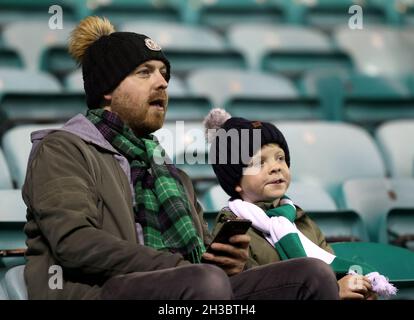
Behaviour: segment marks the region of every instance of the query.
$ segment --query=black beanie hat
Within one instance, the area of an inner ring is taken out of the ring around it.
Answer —
[[[144,35],[131,32],[114,32],[108,35],[104,35],[95,41],[86,51],[82,63],[82,69],[84,85],[87,100],[87,104],[90,109],[99,107],[104,95],[115,89],[122,80],[141,64],[150,60],[160,60],[166,65],[167,71],[167,82],[170,77],[170,63],[161,50],[160,46],[150,38]]]
[[[276,128],[273,124],[267,122],[253,121],[237,117],[231,117],[222,124],[215,135],[211,138],[210,156],[209,160],[220,184],[224,191],[233,198],[240,198],[240,195],[235,191],[235,187],[240,183],[243,173],[243,168],[247,167],[248,163],[242,159],[242,148],[249,147],[243,151],[244,153],[248,152],[249,159],[264,145],[271,143],[278,144],[280,148],[284,151],[286,163],[290,168],[290,156],[287,143],[281,131]],[[240,137],[241,143],[236,144],[231,140],[230,129]],[[238,152],[238,162],[232,164],[232,152],[234,157],[234,152]],[[214,124],[212,127],[208,125],[209,119],[208,115],[204,122],[207,129],[214,129]],[[255,141],[256,137],[260,137],[260,144]],[[225,163],[220,163],[222,158],[226,159]],[[255,136],[254,129],[258,130]],[[211,113],[219,109],[213,109]],[[217,125],[217,120],[211,121],[216,123]],[[226,140],[220,137],[226,137]]]

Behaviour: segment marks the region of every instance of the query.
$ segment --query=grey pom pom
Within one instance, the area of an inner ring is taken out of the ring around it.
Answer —
[[[223,124],[230,118],[231,118],[231,115],[223,109],[219,108],[213,108],[205,118],[203,122],[203,124],[205,128],[205,135],[208,143],[212,142],[216,134],[216,130],[222,127]]]

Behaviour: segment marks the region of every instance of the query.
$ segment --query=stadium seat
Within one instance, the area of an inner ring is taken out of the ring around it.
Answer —
[[[401,79],[389,76],[372,76],[355,73],[350,73],[342,69],[335,69],[331,70],[320,70],[309,72],[301,79],[301,87],[305,95],[316,95],[320,100],[324,110],[328,116],[328,119],[344,121],[354,123],[363,126],[372,132],[379,125],[383,122],[391,119],[406,118],[414,118],[414,99],[406,83]]]
[[[338,256],[353,260],[373,266],[378,272],[388,277],[389,281],[395,285],[398,289],[397,296],[391,298],[394,299],[414,299],[414,270],[412,267],[414,264],[414,252],[405,249],[390,245],[370,242],[348,242],[346,243],[338,243],[332,244],[332,247]]]
[[[346,207],[359,213],[363,219],[368,229],[371,241],[379,241],[385,243],[389,242],[397,237],[414,234],[414,219],[413,210],[409,214],[397,213],[389,215],[391,209],[414,209],[414,199],[412,196],[414,189],[414,179],[398,179],[376,178],[364,179],[360,178],[347,180],[343,186],[343,190]],[[398,222],[398,217],[402,218]]]
[[[85,98],[84,94],[70,93],[63,93],[59,82],[49,75],[41,72],[35,72],[23,70],[0,69],[0,113],[2,116],[0,122],[0,134],[12,126],[21,123],[48,122],[57,122],[66,120],[77,113],[85,111]]]
[[[2,279],[7,270],[13,266],[25,263],[24,254],[26,248],[25,239],[26,241],[26,236],[23,230],[26,220],[26,207],[22,199],[21,190],[0,190],[0,204],[1,202],[0,211],[0,279]]]
[[[25,265],[20,265],[9,269],[6,274],[4,280],[5,287],[7,291],[10,300],[28,300],[28,296],[27,289],[24,277],[24,271]]]
[[[260,120],[283,119],[320,119],[324,117],[318,100],[313,98],[303,98],[299,97],[297,90],[292,82],[288,79],[282,76],[270,75],[258,72],[237,70],[208,69],[210,70],[196,70],[187,77],[187,82],[191,93],[208,97],[212,101],[214,107],[223,107],[234,116],[238,116]]]
[[[188,9],[193,9],[192,18],[191,20],[213,28],[215,28],[221,31],[235,23],[246,22],[265,22],[280,23],[286,21],[285,12],[285,5],[280,1],[268,1],[246,0],[233,1],[231,0],[220,0],[216,1],[199,1],[196,6],[192,8],[190,6]]]
[[[349,68],[351,64],[348,56],[334,49],[328,37],[320,31],[298,26],[291,26],[268,24],[237,24],[230,27],[227,33],[227,36],[232,46],[242,52],[248,59],[250,68],[262,70],[283,73],[289,76],[295,76],[303,71],[325,67],[343,66]]]
[[[198,26],[192,26],[174,23],[131,23],[124,23],[120,28],[123,31],[130,31],[144,34],[150,37],[160,45],[173,66],[174,73],[186,73],[195,68],[208,68],[212,67],[229,68],[245,68],[245,62],[242,55],[238,52],[232,49],[228,48],[223,38],[217,33],[207,28]]]
[[[23,125],[12,128],[7,131],[2,138],[3,149],[5,152],[5,157],[9,167],[12,179],[19,189],[22,187],[26,176],[26,170],[30,152],[32,147],[31,138],[31,134],[33,131],[60,127],[60,124],[46,124],[42,125]]]
[[[385,168],[381,156],[372,138],[362,128],[352,125],[343,123],[325,122],[278,122],[274,124],[284,133],[289,146],[291,158],[291,168],[293,180],[318,185],[325,189],[335,201],[339,209],[343,209],[341,186],[348,179],[360,177],[385,177]]]
[[[113,23],[117,25],[121,24],[127,21],[166,22],[176,22],[181,19],[180,0],[163,0],[159,1],[155,0],[142,0],[138,1],[134,0],[118,0],[114,1],[96,1],[90,8],[89,15],[104,16],[108,18]]]
[[[354,5],[360,5],[363,10],[363,20],[364,24],[384,24],[387,20],[387,12],[386,7],[377,1],[368,0],[360,3],[352,0],[320,0],[316,1],[304,1],[298,2],[303,6],[301,11],[302,15],[303,23],[310,26],[329,31],[334,27],[340,25],[344,25],[348,26],[348,22],[352,14],[348,14],[349,8]],[[393,2],[391,1],[382,1],[385,2]]]
[[[32,71],[20,69],[10,68],[0,68],[0,96],[5,93],[57,93],[61,92],[61,87],[58,81],[48,74],[36,71]]]
[[[412,120],[399,120],[389,121],[380,126],[375,133],[376,140],[383,154],[388,171],[391,176],[396,178],[401,177],[414,177],[414,148],[411,142],[414,135],[414,119]]]
[[[65,21],[64,28],[52,30],[48,25],[48,19],[46,20],[34,21],[19,21],[8,24],[4,27],[3,34],[4,39],[7,45],[19,52],[25,64],[25,67],[30,70],[40,70],[42,62],[41,61],[42,53],[47,47],[59,45],[66,46],[70,32],[74,29],[75,25]]]
[[[5,289],[4,287],[3,289],[2,281],[0,281],[0,300],[9,300],[8,294],[7,293]]]
[[[8,165],[4,156],[2,149],[0,149],[0,189],[12,189],[13,187],[12,181]]]
[[[352,57],[356,69],[361,73],[373,76],[383,75],[384,76],[399,76],[412,73],[414,69],[414,62],[412,58],[412,47],[406,44],[407,40],[403,35],[399,29],[382,26],[365,26],[363,30],[359,30],[356,32],[346,25],[336,28],[334,32],[334,38],[338,47],[345,51]]]
[[[2,46],[1,42],[0,44],[0,68],[7,67],[19,68],[23,68],[23,62],[20,56],[16,50]]]
[[[61,43],[59,44],[53,44],[47,47],[41,52],[39,66],[40,70],[48,73],[53,75],[60,80],[64,79],[67,75],[76,70],[78,66],[74,58],[69,54],[67,44],[65,43]]]
[[[52,1],[48,0],[23,0],[19,1],[9,0],[1,0],[0,25],[4,25],[18,21],[46,21],[46,24],[52,16],[49,12],[49,8],[53,5],[59,5],[62,9],[64,16],[64,21],[74,21],[79,18],[78,11],[78,4],[84,4],[78,1],[56,0]]]

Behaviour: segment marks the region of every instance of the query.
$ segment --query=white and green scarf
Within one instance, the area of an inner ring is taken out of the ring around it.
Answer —
[[[282,260],[303,257],[310,257],[317,258],[330,265],[335,272],[340,274],[355,273],[351,266],[357,265],[362,268],[364,274],[370,281],[373,287],[373,291],[382,296],[388,296],[396,293],[396,289],[385,277],[381,275],[368,265],[338,257],[324,250],[307,238],[296,226],[294,222],[296,217],[296,208],[293,203],[287,196],[283,196],[278,207],[270,209],[266,212],[256,205],[239,199],[229,201],[229,208],[238,217],[251,220],[253,227],[261,231],[266,239],[276,250]]]

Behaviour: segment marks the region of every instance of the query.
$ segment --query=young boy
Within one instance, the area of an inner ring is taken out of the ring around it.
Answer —
[[[371,273],[366,276],[361,276],[357,274],[347,274],[350,266],[356,263],[336,257],[319,228],[308,216],[285,195],[291,181],[289,148],[283,134],[271,123],[255,121],[232,117],[222,109],[213,109],[206,118],[204,123],[211,143],[210,158],[214,171],[222,188],[230,196],[229,205],[220,211],[214,233],[218,231],[224,221],[228,219],[241,218],[252,220],[252,227],[248,232],[251,238],[249,249],[249,267],[253,267],[287,259],[307,256],[321,259],[331,265],[337,276],[346,275],[338,280],[340,299],[375,299],[378,293],[385,295],[395,293],[394,288],[378,273]],[[374,271],[368,266],[363,266],[365,275],[368,271]],[[379,290],[377,284],[380,276],[382,282]],[[238,133],[239,141],[235,141],[234,133]],[[249,154],[244,160],[242,154]],[[208,258],[210,254],[205,254],[204,258]],[[377,276],[374,282],[372,276]],[[224,135],[231,132],[234,134]]]

